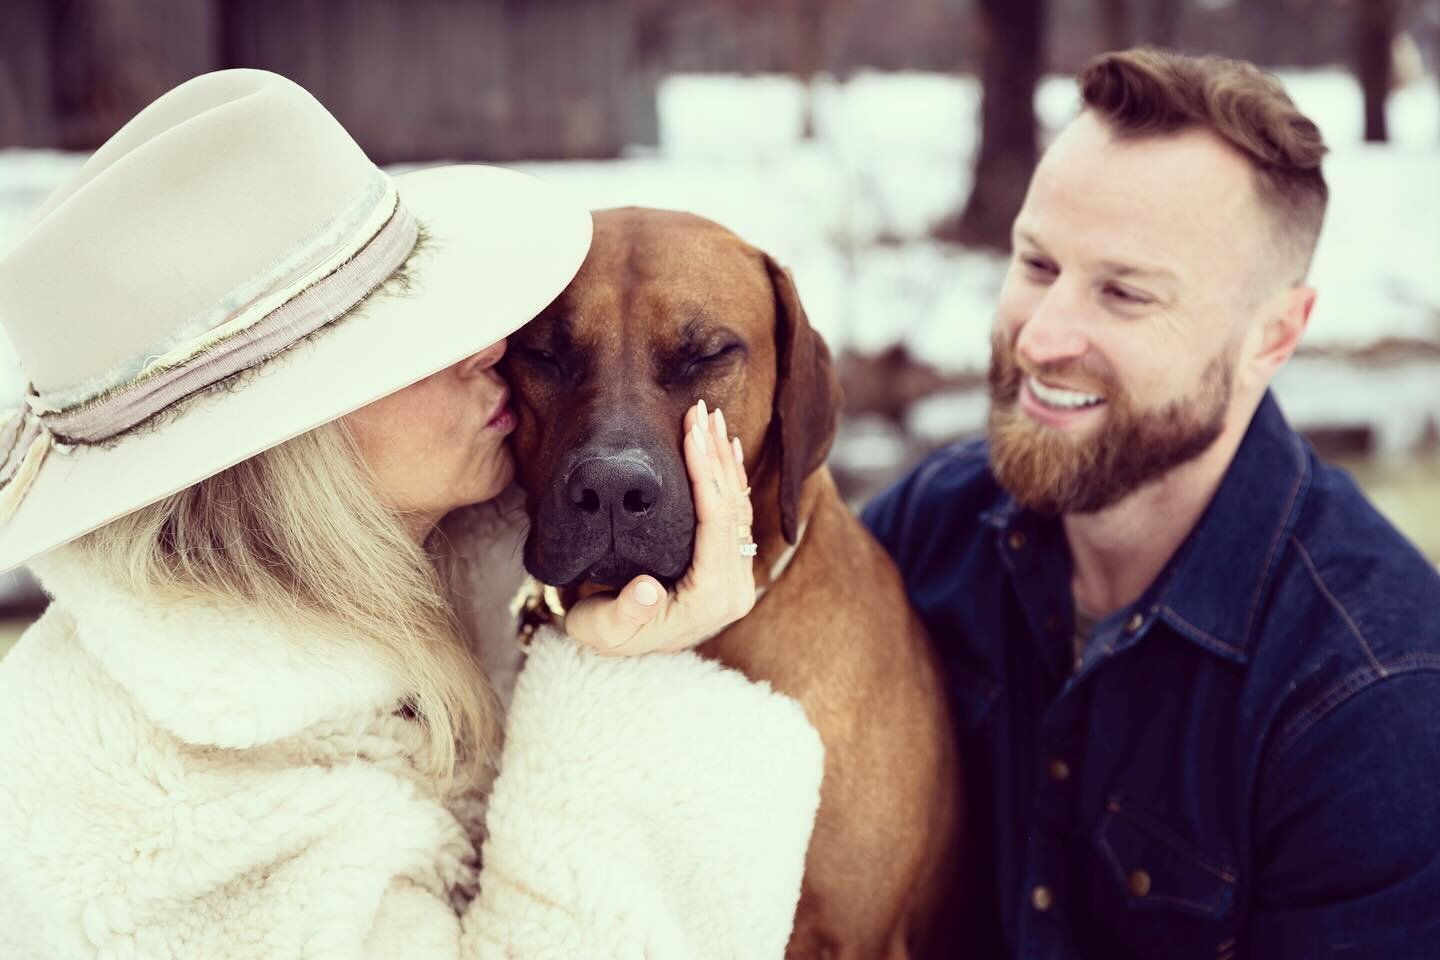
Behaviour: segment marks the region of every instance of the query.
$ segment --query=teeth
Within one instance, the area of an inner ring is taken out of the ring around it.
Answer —
[[[1044,403],[1049,406],[1065,409],[1077,409],[1094,405],[1103,401],[1103,397],[1047,386],[1034,377],[1028,377],[1027,382],[1033,394]]]

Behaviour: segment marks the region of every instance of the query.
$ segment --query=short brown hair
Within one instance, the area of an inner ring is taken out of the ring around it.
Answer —
[[[1080,71],[1077,81],[1085,108],[1095,111],[1118,137],[1142,137],[1164,135],[1188,129],[1208,129],[1244,154],[1255,167],[1257,196],[1271,214],[1279,247],[1295,257],[1299,282],[1307,271],[1318,239],[1329,193],[1320,165],[1327,150],[1317,126],[1298,110],[1277,79],[1247,62],[1213,57],[1194,57],[1148,46],[1096,56]]]

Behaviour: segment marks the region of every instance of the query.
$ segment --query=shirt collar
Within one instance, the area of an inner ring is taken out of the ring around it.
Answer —
[[[1260,610],[1266,598],[1287,539],[1294,528],[1312,476],[1303,442],[1287,423],[1272,395],[1267,391],[1213,499],[1183,544],[1125,618],[1132,640],[1141,637],[1157,619],[1207,651],[1238,664],[1248,661]],[[1009,537],[1017,529],[1040,527],[1055,522],[1019,507],[1007,493],[981,519],[1002,537]]]
[[[1175,631],[1222,657],[1239,662],[1248,661],[1261,609],[1284,551],[1284,544],[1294,530],[1311,478],[1310,461],[1302,441],[1287,423],[1272,395],[1267,392],[1212,502],[1166,569],[1147,593],[1148,606]]]

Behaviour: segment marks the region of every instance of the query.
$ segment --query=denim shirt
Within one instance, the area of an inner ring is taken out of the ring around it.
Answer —
[[[863,511],[864,522],[891,553],[946,663],[966,768],[969,827],[984,881],[976,956],[1031,958],[1440,958],[1440,575],[1366,500],[1347,475],[1318,461],[1267,395],[1214,498],[1189,536],[1137,603],[1099,622],[1077,670],[1072,643],[1071,559],[1059,520],[1022,509],[996,484],[981,441],[942,449]]]

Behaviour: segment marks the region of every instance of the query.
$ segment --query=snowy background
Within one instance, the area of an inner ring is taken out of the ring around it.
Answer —
[[[1001,256],[940,244],[928,238],[931,225],[959,208],[968,191],[977,134],[979,88],[974,79],[947,75],[876,73],[812,85],[817,137],[801,138],[804,87],[792,78],[683,75],[664,80],[659,93],[660,146],[612,161],[529,164],[525,168],[564,186],[593,208],[632,204],[687,209],[714,218],[792,267],[810,318],[835,350],[876,352],[899,343],[944,374],[978,374],[988,362],[988,327],[1005,264]],[[1325,163],[1332,199],[1312,278],[1320,293],[1306,349],[1277,379],[1276,390],[1297,427],[1368,429],[1381,459],[1413,459],[1435,444],[1440,417],[1440,97],[1430,76],[1396,91],[1389,100],[1391,144],[1362,144],[1360,90],[1348,72],[1281,73],[1294,99],[1320,126],[1333,152]],[[849,489],[866,493],[930,446],[979,429],[986,408],[982,391],[972,387],[938,395],[908,409],[901,423],[849,419],[834,453],[836,467],[863,481]],[[85,157],[44,151],[0,151],[0,247],[21,228],[28,215]],[[1036,103],[1046,138],[1073,115],[1078,101],[1070,78],[1045,80]],[[0,393],[6,401],[18,395],[23,383],[5,344],[0,344]],[[1440,495],[1416,507],[1412,511],[1440,511]]]
[[[792,267],[809,315],[833,347],[873,352],[903,341],[915,355],[948,371],[983,370],[988,354],[988,329],[1004,266],[1003,257],[931,242],[928,228],[960,206],[968,191],[977,126],[978,86],[972,78],[918,74],[863,74],[844,84],[818,82],[814,89],[817,137],[800,140],[803,86],[787,77],[677,76],[660,86],[660,148],[616,161],[531,164],[525,168],[565,186],[592,208],[632,204],[692,210],[725,224]],[[1396,338],[1440,345],[1440,100],[1431,78],[1398,90],[1390,99],[1391,144],[1362,144],[1360,91],[1347,72],[1282,73],[1281,77],[1301,108],[1317,121],[1333,151],[1325,163],[1332,199],[1312,278],[1320,294],[1306,346],[1350,353]],[[1395,374],[1379,382],[1338,376],[1328,360],[1300,364],[1277,385],[1293,418],[1301,422],[1373,422],[1383,451],[1405,451],[1418,440],[1427,417],[1440,410],[1440,380],[1432,363],[1397,363]],[[21,228],[30,211],[85,158],[45,151],[0,151],[0,245]],[[1077,103],[1072,80],[1052,77],[1042,84],[1036,104],[1047,137],[1074,114]],[[938,434],[973,429],[980,411],[959,406],[947,417],[917,410],[917,429]],[[20,390],[20,380],[6,349],[0,391],[7,400]]]

